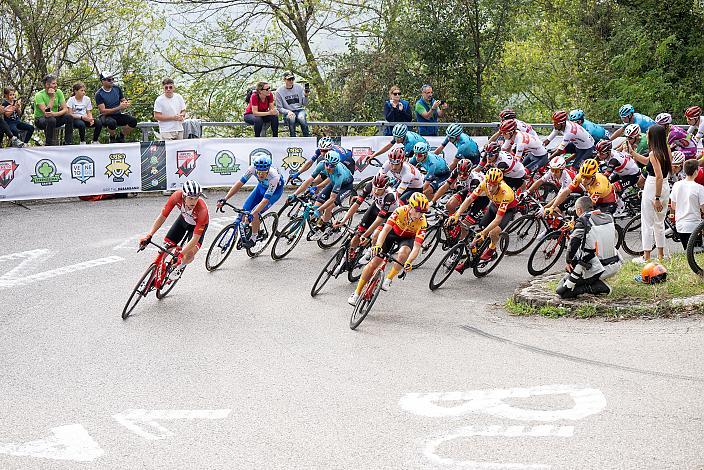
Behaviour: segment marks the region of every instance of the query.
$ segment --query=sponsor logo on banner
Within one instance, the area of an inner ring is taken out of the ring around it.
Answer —
[[[240,168],[240,164],[236,163],[236,158],[232,152],[228,150],[221,150],[216,154],[215,159],[215,164],[211,166],[211,172],[221,175],[230,175],[239,171]]]
[[[200,155],[194,150],[180,150],[176,152],[177,162],[177,167],[178,169],[176,173],[179,177],[183,176],[188,177],[195,168],[197,159]]]
[[[71,178],[80,181],[83,185],[91,178],[95,177],[95,168],[94,161],[90,158],[86,156],[80,156],[71,161]]]
[[[268,156],[273,162],[273,157],[271,152],[268,150],[264,148],[257,148],[253,150],[252,151],[249,156],[249,164],[252,165],[252,163],[257,157],[262,156]]]
[[[13,160],[0,160],[0,185],[3,189],[7,188],[10,183],[14,180],[15,172],[19,165]]]
[[[306,160],[303,154],[303,149],[299,147],[289,147],[287,150],[287,156],[283,158],[282,163],[282,168],[286,169],[290,172],[296,172],[302,167]]]
[[[166,153],[164,141],[158,141],[156,142],[142,142],[140,146],[141,154],[141,178],[142,190],[146,191],[157,190],[165,190],[167,186],[166,161]]]
[[[360,161],[369,156],[373,154],[373,151],[371,147],[352,147],[352,152],[353,158],[355,162],[356,168],[358,171],[362,171],[369,164],[360,165]]]
[[[61,173],[57,173],[57,166],[49,159],[40,159],[35,165],[35,174],[31,176],[31,182],[35,184],[39,184],[42,186],[50,186],[60,181],[61,179]]]
[[[110,163],[106,167],[105,175],[112,179],[113,182],[119,183],[124,182],[126,176],[129,176],[131,172],[130,168],[131,166],[126,161],[126,154],[122,153],[118,153],[109,155]]]

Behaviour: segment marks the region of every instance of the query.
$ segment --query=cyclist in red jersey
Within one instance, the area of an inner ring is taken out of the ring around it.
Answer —
[[[179,277],[185,266],[191,263],[202,244],[209,222],[209,217],[207,205],[201,197],[205,197],[200,186],[196,181],[189,180],[183,183],[182,189],[175,192],[171,195],[147,235],[140,240],[140,247],[148,244],[154,234],[158,231],[174,208],[178,207],[180,214],[164,238],[164,242],[169,246],[176,246],[187,237],[191,240],[184,247],[179,256],[180,266],[173,270],[170,277]]]

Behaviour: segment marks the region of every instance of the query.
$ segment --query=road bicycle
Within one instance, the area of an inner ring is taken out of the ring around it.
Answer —
[[[565,216],[558,214],[553,214],[545,217],[545,221],[550,230],[538,240],[529,257],[528,262],[528,270],[531,275],[535,276],[543,274],[553,267],[560,257],[567,245],[570,234],[574,227],[574,218]]]
[[[332,256],[325,265],[311,288],[311,296],[315,297],[332,277],[338,278],[342,273],[346,273],[349,282],[357,282],[361,276],[361,272],[367,262],[362,262],[363,254],[367,248],[360,245],[351,249],[351,242],[355,231],[346,227],[348,233],[342,245]]]
[[[690,236],[687,246],[687,260],[690,267],[694,273],[704,277],[704,222],[701,222],[695,229]]]
[[[403,266],[404,263],[400,262],[389,253],[381,253],[379,256],[383,261],[375,270],[369,280],[363,288],[351,314],[349,326],[354,331],[366,318],[377,299],[381,291],[382,284],[386,274],[385,272],[388,262],[391,261]],[[405,279],[406,272],[402,271],[397,277],[399,279]]]
[[[220,267],[235,248],[239,250],[245,248],[247,255],[251,258],[258,256],[267,248],[275,233],[278,222],[278,215],[271,211],[260,217],[260,228],[254,243],[266,241],[255,250],[253,246],[246,245],[245,240],[251,240],[252,229],[249,220],[251,213],[225,202],[223,206],[228,206],[238,215],[233,222],[224,227],[217,235],[209,247],[205,262],[206,269],[211,272]],[[216,210],[225,213],[223,207]]]
[[[622,246],[624,251],[630,255],[635,256],[639,256],[643,255],[643,251],[641,231],[641,215],[638,213],[630,218],[621,230],[622,234]],[[665,229],[665,237],[671,239],[677,243],[681,241],[674,222],[667,216],[664,221]],[[654,243],[650,250],[656,249]]]

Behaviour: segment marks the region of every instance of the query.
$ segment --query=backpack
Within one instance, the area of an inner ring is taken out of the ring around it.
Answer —
[[[256,89],[256,87],[250,87],[248,88],[247,88],[244,99],[245,100],[245,104],[249,104],[252,95]]]

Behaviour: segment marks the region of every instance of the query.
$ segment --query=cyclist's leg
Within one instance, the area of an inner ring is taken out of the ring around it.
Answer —
[[[399,262],[404,263],[408,258],[411,252],[413,245],[414,239],[400,238],[398,240],[398,248],[396,256]],[[403,266],[393,262],[391,268],[389,272],[386,276],[387,279],[392,280],[403,270]]]
[[[167,233],[164,239],[164,243],[169,247],[177,246],[183,241],[188,234],[189,228],[194,227],[186,222],[182,215],[179,216],[174,223]],[[192,228],[190,229],[192,232]]]
[[[202,246],[208,226],[207,224],[203,230],[203,231],[198,237],[197,243],[194,247],[190,248],[187,245],[182,252],[182,257],[181,262],[186,265],[191,263]],[[186,235],[186,240],[191,240],[195,227],[195,226],[189,224]]]
[[[281,197],[283,193],[284,189],[284,185],[280,184],[273,194],[272,194],[267,203],[264,207],[259,214],[259,217],[254,219],[251,224],[252,232],[252,238],[256,240],[257,234],[258,234],[261,222],[261,219],[268,209],[272,207]]]
[[[495,249],[497,243],[500,235],[503,230],[511,223],[514,218],[516,213],[516,209],[510,209],[505,212],[501,221],[498,226],[489,233],[491,240],[490,244],[490,248]]]
[[[243,210],[250,212],[261,202],[266,190],[267,189],[258,184],[250,194],[243,205]],[[251,225],[252,230],[252,234],[255,235],[254,227],[255,227],[253,222]],[[256,224],[257,232],[259,227],[259,222],[257,219]],[[249,223],[249,221],[245,221],[245,223]],[[240,216],[239,216],[241,221],[241,214]],[[252,240],[255,237],[252,236]]]
[[[400,196],[399,198],[402,204],[404,205],[408,203],[408,199],[409,199],[411,195],[417,192],[422,192],[423,187],[418,187],[420,188],[409,188],[404,191]]]
[[[373,274],[382,262],[384,260],[379,256],[375,256],[365,267],[362,272],[355,291],[357,294],[361,294],[364,287]],[[381,250],[383,253],[390,249],[393,244],[393,232],[389,233]]]

